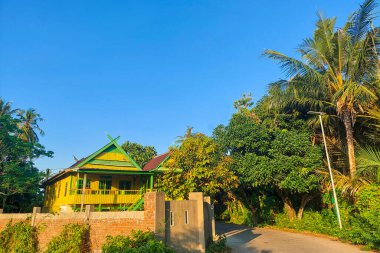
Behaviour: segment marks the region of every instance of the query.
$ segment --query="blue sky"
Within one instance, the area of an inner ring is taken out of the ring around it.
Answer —
[[[195,130],[209,134],[219,124],[226,124],[233,111],[233,101],[241,97],[244,92],[252,92],[256,101],[265,94],[267,84],[284,76],[276,64],[260,56],[264,49],[275,49],[294,56],[294,50],[303,38],[311,36],[316,18],[316,12],[321,11],[327,16],[337,16],[339,26],[361,1],[334,0],[250,1],[85,1],[0,1],[0,97],[19,108],[35,108],[45,120],[41,125],[47,134],[40,140],[48,149],[55,152],[54,158],[40,160],[35,163],[42,170],[50,168],[56,171],[73,163],[73,155],[80,157],[86,156],[107,143],[106,133],[121,137],[119,144],[127,140],[155,146],[159,152],[164,152],[188,126],[193,126]]]

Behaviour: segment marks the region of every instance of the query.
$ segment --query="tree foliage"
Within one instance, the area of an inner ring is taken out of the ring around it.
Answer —
[[[39,188],[39,184],[44,175],[34,166],[34,160],[40,157],[45,156],[51,157],[53,153],[47,150],[38,142],[38,139],[22,138],[27,136],[21,127],[24,126],[23,118],[14,117],[12,108],[8,108],[0,117],[0,197],[2,201],[2,207],[7,211],[13,210],[22,211],[26,211],[31,208],[35,201],[41,200],[41,193]],[[31,124],[30,129],[38,126]]]
[[[294,218],[295,214],[293,201],[300,201],[301,217],[303,208],[318,189],[319,178],[314,171],[321,166],[322,154],[320,146],[313,146],[310,140],[310,134],[307,130],[307,126],[298,129],[294,129],[295,121],[286,128],[286,122],[282,122],[281,127],[268,127],[268,119],[258,123],[250,117],[240,112],[233,115],[228,125],[217,127],[214,132],[214,137],[218,143],[220,143],[226,153],[230,155],[233,160],[232,167],[239,177],[243,186],[251,190],[259,188],[274,189],[283,202],[288,211],[290,218]]]
[[[170,153],[170,157],[164,166],[170,168],[169,171],[162,175],[158,180],[157,184],[159,189],[163,190],[170,198],[187,198],[190,192],[202,192],[206,195],[213,196],[222,190],[229,191],[237,187],[238,182],[237,178],[229,168],[231,163],[231,159],[223,154],[217,144],[209,137],[201,133],[197,133],[187,138],[183,141],[181,146],[171,148]]]
[[[142,167],[148,162],[155,156],[157,155],[156,149],[152,146],[144,146],[138,143],[130,142],[131,141],[126,141],[121,147],[125,150],[128,155],[141,167]]]

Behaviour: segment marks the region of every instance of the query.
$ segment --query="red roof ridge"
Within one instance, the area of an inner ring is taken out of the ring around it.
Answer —
[[[170,152],[166,152],[164,153],[163,153],[154,157],[144,166],[142,170],[145,171],[149,171],[153,170],[158,166],[169,156]]]
[[[167,152],[159,154],[153,157],[153,159],[161,156],[169,154],[169,151],[167,151]]]

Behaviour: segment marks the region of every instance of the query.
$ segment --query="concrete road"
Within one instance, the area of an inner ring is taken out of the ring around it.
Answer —
[[[330,239],[297,233],[287,232],[265,228],[254,228],[232,224],[220,223],[216,223],[216,230],[217,234],[225,234],[227,237],[227,245],[231,248],[233,253],[244,253],[248,252],[257,253],[341,253],[361,253],[365,252],[370,253],[370,251],[363,251],[355,246]]]

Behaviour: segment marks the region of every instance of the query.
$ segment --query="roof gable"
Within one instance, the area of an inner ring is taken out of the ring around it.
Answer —
[[[92,169],[101,169],[120,170],[137,171],[141,171],[141,169],[131,157],[118,145],[117,140],[120,138],[118,137],[114,139],[111,136],[107,135],[110,140],[110,142],[106,145],[100,149],[72,166],[73,167],[81,169],[81,168]]]

